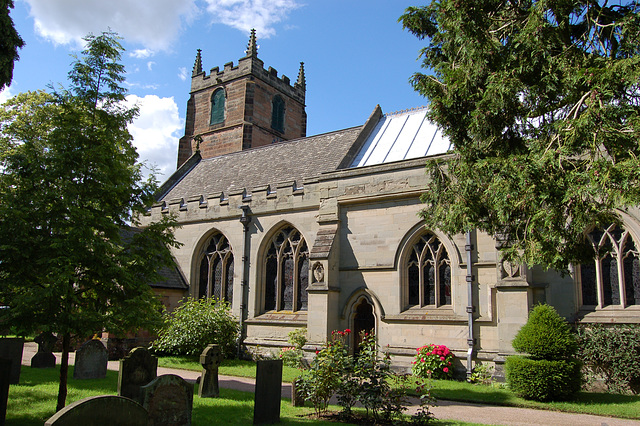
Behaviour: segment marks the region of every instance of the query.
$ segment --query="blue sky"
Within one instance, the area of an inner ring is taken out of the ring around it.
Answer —
[[[16,28],[26,43],[15,66],[13,84],[0,95],[0,103],[13,94],[30,90],[46,89],[47,85],[65,84],[73,54],[79,53],[82,37],[90,32],[97,33],[110,29],[121,34],[126,51],[122,61],[126,68],[129,100],[139,105],[141,113],[130,129],[142,160],[157,166],[163,180],[175,170],[178,139],[183,135],[186,104],[189,96],[191,72],[197,49],[202,49],[203,67],[206,71],[231,61],[235,63],[244,55],[251,27],[257,30],[259,56],[267,67],[271,66],[295,82],[300,62],[306,63],[308,136],[363,124],[378,103],[385,113],[424,105],[427,101],[414,92],[408,81],[413,73],[421,70],[417,55],[424,43],[402,29],[397,20],[406,7],[424,4],[416,1],[394,0],[59,0],[16,0],[11,14]]]

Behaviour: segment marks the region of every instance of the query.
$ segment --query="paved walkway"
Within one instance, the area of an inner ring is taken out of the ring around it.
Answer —
[[[535,425],[548,426],[618,426],[633,425],[640,426],[640,421],[627,420],[590,415],[574,414],[532,409],[496,406],[440,400],[437,406],[430,408],[437,419],[463,421],[491,425],[502,425],[525,426]],[[220,387],[250,392],[254,392],[254,379],[220,375],[219,380]],[[200,376],[199,372],[158,367],[158,375],[169,374],[174,374],[182,377],[186,380],[194,382]],[[29,366],[31,357],[35,354],[37,347],[35,343],[27,342],[24,349],[22,364]],[[291,385],[284,383],[282,387],[282,397],[291,398]],[[109,361],[108,370],[119,371],[119,361]],[[414,405],[409,408],[407,414],[415,413],[418,408],[418,399],[413,399]],[[71,352],[69,363],[73,365],[75,354]],[[56,353],[57,362],[60,363],[60,353]]]

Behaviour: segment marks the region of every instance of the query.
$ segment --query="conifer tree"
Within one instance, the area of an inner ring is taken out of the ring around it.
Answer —
[[[24,42],[15,29],[13,21],[8,13],[14,6],[13,0],[0,0],[0,90],[10,85],[13,77],[14,63],[19,58],[18,49],[24,47]]]
[[[51,331],[62,337],[62,355],[57,410],[65,406],[70,341],[73,336],[86,337],[105,330],[116,333],[134,331],[139,327],[152,327],[159,322],[160,306],[149,285],[158,280],[160,267],[171,262],[169,247],[176,244],[172,231],[173,221],[168,218],[142,229],[135,228],[138,216],[153,202],[155,180],[142,181],[141,170],[127,125],[137,115],[137,109],[124,107],[124,67],[118,63],[122,48],[115,33],[86,36],[86,48],[75,61],[69,74],[70,86],[50,93],[38,92],[18,95],[0,110],[0,158],[2,169],[0,177],[0,303],[7,306],[0,318],[24,333]]]
[[[593,253],[583,235],[586,230],[619,222],[619,210],[640,203],[640,9],[637,1],[619,2],[592,0],[439,0],[427,6],[408,8],[400,19],[404,27],[427,43],[420,53],[426,72],[412,76],[413,87],[430,101],[429,115],[454,145],[450,156],[427,162],[431,182],[423,198],[425,205],[423,216],[428,226],[437,227],[451,234],[478,229],[498,238],[504,245],[506,258],[563,270],[570,264],[586,261]]]

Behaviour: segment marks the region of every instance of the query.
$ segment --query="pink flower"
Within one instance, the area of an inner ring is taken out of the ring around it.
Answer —
[[[442,361],[446,360],[445,359],[445,357],[441,356],[440,359]]]
[[[446,367],[444,367],[443,370],[445,373],[448,373],[449,371],[450,370]]]
[[[423,358],[421,358],[421,362],[425,362],[425,359]]]

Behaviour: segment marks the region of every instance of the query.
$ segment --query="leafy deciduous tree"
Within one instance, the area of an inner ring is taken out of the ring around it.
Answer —
[[[438,227],[451,234],[478,228],[503,241],[505,258],[563,270],[571,263],[585,261],[590,253],[583,234],[592,227],[605,226],[620,219],[617,211],[640,203],[640,54],[640,9],[637,1],[617,2],[590,0],[435,0],[429,6],[408,8],[400,19],[404,27],[428,43],[420,52],[425,67],[433,74],[417,73],[412,78],[413,87],[430,100],[429,117],[438,124],[453,145],[452,155],[427,162],[431,182],[423,198],[426,205],[422,213],[428,225]]]
[[[122,49],[114,33],[104,33],[99,36],[88,35],[86,48],[69,73],[70,87],[50,94],[43,92],[20,94],[5,105],[0,112],[0,158],[2,169],[0,177],[0,301],[10,308],[2,311],[3,319],[25,332],[52,331],[62,337],[63,344],[58,401],[58,410],[65,405],[70,340],[73,335],[86,336],[104,330],[119,333],[159,324],[160,306],[148,285],[159,279],[158,270],[172,261],[168,247],[176,244],[172,232],[173,220],[169,218],[140,230],[128,226],[138,224],[137,217],[153,202],[154,180],[142,181],[140,167],[127,126],[137,114],[137,108],[124,108],[123,66],[118,63]]]

